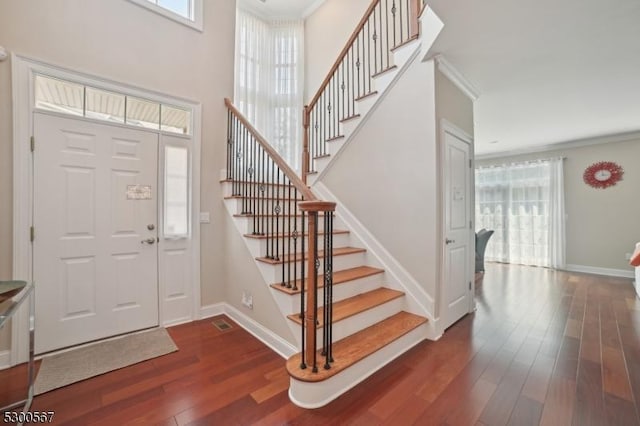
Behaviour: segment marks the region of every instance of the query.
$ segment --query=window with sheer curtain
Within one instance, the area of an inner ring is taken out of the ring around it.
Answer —
[[[485,260],[557,268],[564,266],[565,260],[565,247],[563,162],[560,158],[532,162],[508,164],[486,167],[476,168],[476,228],[496,231],[486,247]]]
[[[236,33],[236,66],[235,103],[238,108],[256,127],[293,169],[299,170],[301,157],[303,94],[303,61],[304,29],[302,21],[286,21],[268,22],[240,9],[237,14]]]

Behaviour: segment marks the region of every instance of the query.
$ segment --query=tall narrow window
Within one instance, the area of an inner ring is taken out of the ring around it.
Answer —
[[[304,29],[302,21],[267,22],[244,11],[238,10],[236,29],[236,73],[235,102],[238,107],[290,165],[293,169],[299,169],[302,137],[303,79],[303,60]]]
[[[563,164],[562,158],[515,164],[507,164],[476,169],[476,229],[484,228],[495,232],[486,249],[485,258],[489,260],[512,263],[550,267],[562,267],[565,261],[564,256],[565,248]]]
[[[168,237],[186,237],[189,233],[189,181],[188,176],[189,164],[188,149],[183,147],[166,146],[165,151],[165,198],[164,221],[164,235]]]

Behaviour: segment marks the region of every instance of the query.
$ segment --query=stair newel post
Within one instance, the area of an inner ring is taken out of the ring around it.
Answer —
[[[410,5],[410,9],[411,27],[410,36],[418,36],[420,32],[420,24],[419,17],[422,7],[423,0],[410,0],[411,4]]]
[[[317,330],[318,320],[317,316],[318,308],[317,294],[318,290],[318,275],[320,271],[320,265],[318,249],[318,214],[323,211],[325,215],[332,215],[336,205],[332,202],[318,201],[306,201],[299,204],[301,210],[308,213],[308,229],[307,258],[306,262],[308,274],[307,287],[307,296],[305,314],[303,318],[303,343],[306,339],[306,345],[302,349],[303,355],[312,366],[312,371],[317,373]],[[325,298],[325,303],[329,302],[324,308],[325,314],[324,323],[325,353],[330,344],[326,347],[326,338],[331,335],[331,302],[329,298]],[[326,269],[327,265],[331,265],[331,261],[327,256],[332,256],[332,250],[325,242],[324,246],[325,268],[322,275],[325,285],[327,281],[326,275],[330,275],[332,281],[332,271]],[[332,229],[324,229],[325,236],[332,233]]]
[[[309,148],[309,138],[310,116],[310,107],[305,105],[303,113],[303,151],[302,166],[301,170],[302,176],[301,175],[302,181],[306,184],[307,182],[307,174],[309,170],[310,159]]]

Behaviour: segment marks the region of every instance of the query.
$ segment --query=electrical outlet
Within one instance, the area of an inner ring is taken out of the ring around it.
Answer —
[[[241,303],[247,308],[252,310],[253,308],[253,302],[252,295],[249,293],[245,291],[243,291]]]

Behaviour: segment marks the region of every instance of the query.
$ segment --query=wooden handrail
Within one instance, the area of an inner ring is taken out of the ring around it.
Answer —
[[[373,0],[348,40],[338,57],[320,86],[320,87],[306,109],[307,111],[311,111],[317,102],[332,78],[335,72],[338,68],[356,40],[360,32],[364,27],[375,7],[379,4],[381,0]]]
[[[230,99],[225,98],[225,104],[230,111],[235,115],[242,124],[257,141],[276,164],[281,169],[297,190],[301,192],[302,196],[308,201],[318,201],[317,197],[314,195],[308,187],[289,166],[286,162],[273,148],[266,140],[250,123],[239,110],[235,107]]]

